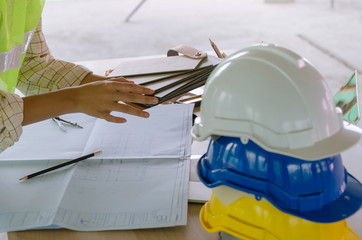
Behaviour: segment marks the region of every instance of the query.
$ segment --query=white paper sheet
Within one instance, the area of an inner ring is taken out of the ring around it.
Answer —
[[[58,161],[45,161],[0,161],[0,231],[8,231],[45,226],[51,224],[71,176],[74,169],[70,168],[59,170],[51,174],[40,176],[32,181],[19,181],[19,176],[23,176],[31,172],[46,168],[50,165],[57,164]]]
[[[182,169],[183,161],[178,159],[130,159],[114,160],[109,159],[100,161],[97,165],[91,164],[83,163],[77,167],[64,194],[55,219],[54,224],[76,230],[102,230],[142,228],[172,226],[176,226],[176,214],[177,200],[179,197],[179,188],[177,187],[182,181]]]
[[[186,224],[187,210],[187,197],[190,162],[191,142],[190,132],[193,106],[180,104],[157,107],[150,109],[151,117],[146,119],[128,117],[128,126],[109,123],[86,116],[77,114],[67,115],[67,119],[75,120],[86,128],[82,129],[72,129],[65,134],[51,122],[45,121],[29,126],[24,133],[23,138],[12,149],[1,155],[0,168],[0,231],[11,231],[43,227],[54,224],[62,227],[84,231],[162,227]],[[73,158],[95,150],[103,150],[103,154],[53,172],[24,181],[18,181],[21,177],[57,164],[65,159]],[[52,148],[54,141],[48,142],[53,136],[56,140],[58,148]],[[43,150],[37,144],[41,144],[44,150],[40,152],[33,149]],[[45,142],[36,137],[44,136]],[[82,131],[79,140],[77,131]],[[46,129],[52,137],[43,132]],[[80,144],[79,141],[86,139],[85,143]],[[38,139],[35,144],[31,137]],[[49,158],[46,154],[53,153]]]
[[[195,59],[184,56],[174,56],[172,57],[165,57],[145,59],[137,59],[124,61],[119,64],[112,72],[108,77],[119,76],[127,76],[147,74],[152,74],[173,72],[178,71],[195,69],[201,60],[199,59]]]
[[[11,147],[0,153],[0,161],[5,160],[22,160],[59,159],[72,159],[81,156],[93,127],[97,119],[83,114],[70,114],[62,116],[64,119],[75,122],[83,126],[83,129],[72,127],[66,127],[67,132],[63,132],[54,121],[51,120],[51,119],[25,126],[19,142],[17,142]]]
[[[184,156],[186,142],[190,140],[190,134],[184,130],[189,127],[193,105],[172,104],[168,105],[160,105],[147,110],[150,114],[150,117],[146,119],[124,114],[123,116],[127,118],[127,123],[121,124],[111,123],[82,114],[71,114],[62,116],[62,118],[75,122],[83,126],[83,129],[71,127],[66,127],[67,133],[63,132],[52,120],[47,120],[24,127],[24,131],[20,141],[0,154],[0,161],[5,160],[12,160],[67,159],[71,159],[100,150],[102,150],[102,154],[97,158],[123,158],[166,157],[177,157]]]
[[[190,126],[190,112],[193,106],[183,107],[174,106],[180,104],[173,104],[171,105],[162,105],[149,109],[150,117],[146,119],[132,116],[127,116],[127,123],[121,124],[110,123],[99,119],[97,120],[84,150],[84,154],[96,151],[100,148],[103,152],[101,158],[128,158],[177,157],[181,157],[185,155],[185,143],[190,140],[190,133],[183,131]]]

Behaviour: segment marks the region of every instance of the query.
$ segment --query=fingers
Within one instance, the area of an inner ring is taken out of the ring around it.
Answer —
[[[123,93],[115,92],[117,93],[113,93],[112,100],[116,102],[122,101],[123,102],[135,103],[150,104],[157,104],[158,102],[158,98],[156,97],[148,96],[139,94],[131,93]]]
[[[110,110],[99,112],[93,116],[104,119],[107,121],[117,123],[124,123],[128,121],[124,118],[111,115],[110,113],[114,111],[122,112],[127,114],[136,116],[144,118],[148,118],[150,115],[149,113],[136,108],[129,105],[118,103],[114,103],[113,105],[109,107]]]
[[[111,115],[109,111],[105,111],[107,112],[99,112],[99,113],[92,115],[98,118],[104,119],[105,120],[109,122],[118,123],[125,123],[128,121],[124,118]]]
[[[136,103],[151,104],[157,104],[158,102],[158,97],[146,96],[154,93],[154,90],[141,86],[127,82],[122,82],[122,83],[115,81],[108,84],[108,87],[112,96],[111,95],[112,100],[117,102],[119,101]],[[121,78],[120,81],[124,81]]]
[[[124,123],[128,121],[124,118],[118,117],[108,114],[104,114],[104,116],[102,118],[109,122],[118,123]]]
[[[135,107],[131,106],[127,104],[119,103],[113,103],[111,107],[112,109],[112,111],[122,112],[128,114],[140,117],[147,118],[150,116],[148,112],[142,110]]]
[[[115,81],[110,81],[108,84],[109,89],[111,90],[115,90],[121,92],[130,92],[148,95],[152,95],[154,92],[154,90],[135,84],[128,82],[122,82],[122,83]]]
[[[122,77],[119,77],[115,78],[111,78],[107,80],[112,81],[124,83],[134,83],[134,81],[127,80],[127,79]]]
[[[74,99],[76,111],[82,112],[96,117],[104,119],[110,122],[122,123],[127,121],[123,118],[110,115],[111,112],[119,112],[145,118],[149,118],[149,113],[130,105],[131,103],[147,104],[151,104],[153,105],[158,103],[158,98],[153,96],[148,96],[153,94],[154,90],[135,84],[123,78],[115,78],[96,82],[83,85],[73,89],[77,92],[73,95]]]

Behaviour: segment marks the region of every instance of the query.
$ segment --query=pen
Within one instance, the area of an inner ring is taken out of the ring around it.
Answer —
[[[68,161],[58,165],[53,166],[48,168],[31,174],[23,177],[18,180],[26,180],[42,174],[58,169],[71,164],[76,163],[83,160],[87,159],[100,154],[102,153],[102,151],[99,151],[92,153],[69,161]]]

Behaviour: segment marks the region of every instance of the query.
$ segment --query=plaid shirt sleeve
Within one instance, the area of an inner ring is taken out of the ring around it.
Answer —
[[[19,74],[17,87],[24,95],[33,95],[47,92],[71,86],[78,86],[80,83],[90,71],[82,66],[56,59],[51,55],[42,32],[41,20],[28,47],[26,55]]]
[[[34,34],[31,42],[28,47],[27,52],[19,73],[17,88],[25,95],[33,95],[71,86],[79,85],[84,78],[90,71],[82,66],[55,59],[51,56],[43,34],[40,22]],[[22,133],[23,111],[23,101],[21,97],[15,94],[3,91],[0,91],[0,152],[13,145],[19,138]]]
[[[0,152],[13,145],[19,138],[22,133],[23,111],[23,101],[21,97],[15,94],[3,91],[0,91],[0,148]]]

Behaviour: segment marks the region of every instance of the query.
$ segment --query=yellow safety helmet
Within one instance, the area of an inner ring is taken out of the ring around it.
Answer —
[[[213,193],[210,201],[203,206],[200,213],[200,220],[203,227],[206,231],[211,233],[220,232],[225,232],[231,235],[244,240],[301,240],[351,240],[360,239],[348,226],[346,220],[330,223],[318,223],[306,220],[280,211],[269,202],[263,199],[259,201],[252,196],[244,192],[225,186],[221,186],[213,189]]]
[[[238,238],[229,234],[224,232],[220,232],[219,235],[219,240],[240,240],[240,238]],[[356,233],[351,230],[348,233],[348,239],[351,240],[360,240],[360,239]]]

